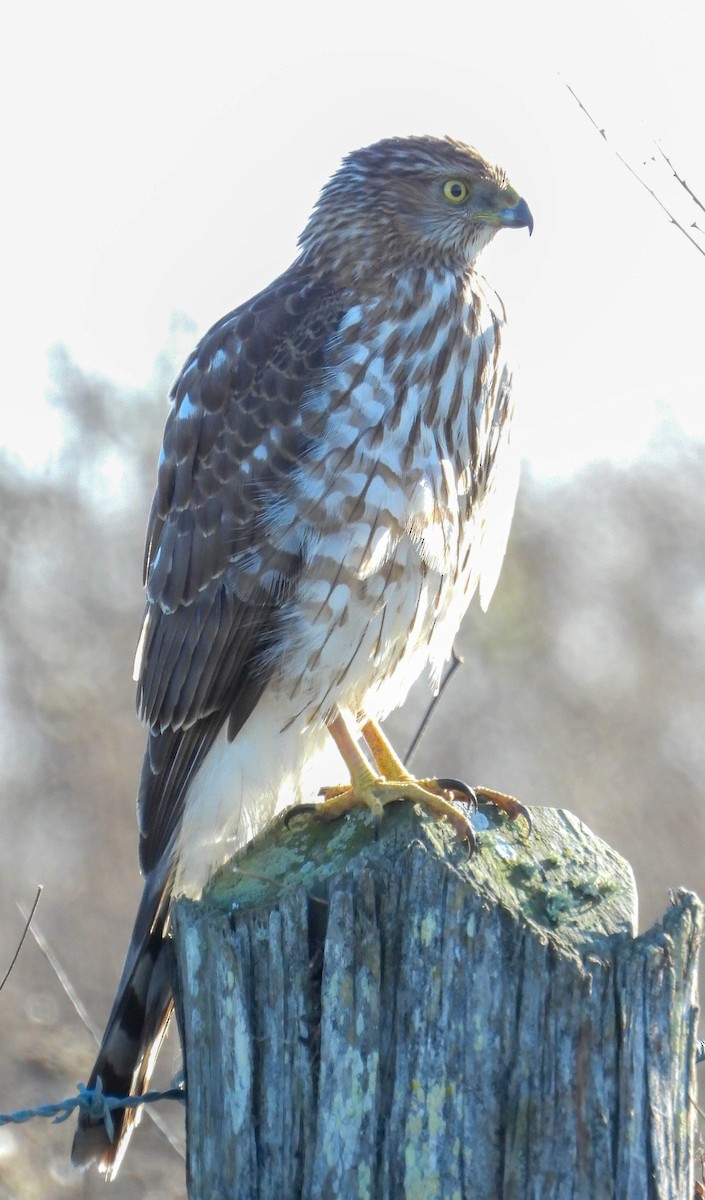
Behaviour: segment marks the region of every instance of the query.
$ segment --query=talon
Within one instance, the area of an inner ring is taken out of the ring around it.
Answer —
[[[450,823],[459,839],[467,844],[468,850],[468,858],[472,857],[477,847],[477,839],[469,819],[464,813],[454,808],[449,802],[445,802],[443,809],[435,809],[429,805],[423,806],[438,817],[444,818]]]
[[[518,800],[513,796],[491,789],[476,787],[474,791],[478,801],[492,804],[501,810],[512,820],[522,817],[526,823],[529,835],[533,832],[533,822],[529,810]]]
[[[478,803],[478,797],[474,789],[462,781],[451,777],[445,778],[437,778],[432,781],[439,788],[457,795],[460,803],[465,803],[469,805],[473,811],[477,811]]]
[[[371,812],[375,822],[375,837],[386,805],[403,800],[417,803],[429,814],[449,821],[459,838],[467,843],[469,856],[474,852],[477,842],[466,810],[477,811],[479,798],[493,803],[513,819],[522,815],[530,832],[533,827],[528,810],[515,798],[500,792],[482,788],[475,789],[455,778],[418,779],[409,775],[375,720],[366,719],[360,729],[350,729],[342,712],[336,709],[336,715],[326,724],[350,773],[350,784],[346,786],[324,787],[318,792],[324,801],[316,805],[297,805],[286,817],[287,826],[292,816],[313,812],[319,820],[330,821],[338,819],[355,809],[364,808]],[[372,767],[356,743],[360,731],[373,759]],[[464,813],[455,803],[466,806]]]
[[[286,812],[284,816],[284,828],[289,829],[291,820],[299,816],[315,813],[317,806],[312,803],[303,803],[291,807]]]

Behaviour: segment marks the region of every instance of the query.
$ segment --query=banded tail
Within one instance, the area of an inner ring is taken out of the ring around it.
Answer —
[[[166,1031],[173,1007],[170,955],[164,939],[171,889],[161,871],[147,876],[122,976],[96,1061],[88,1081],[88,1087],[93,1088],[100,1077],[104,1094],[118,1097],[143,1093],[147,1090],[160,1046]],[[72,1148],[72,1163],[81,1169],[95,1163],[108,1180],[114,1178],[142,1110],[138,1107],[129,1109],[115,1108],[111,1113],[114,1126],[112,1140],[103,1121],[81,1112]]]

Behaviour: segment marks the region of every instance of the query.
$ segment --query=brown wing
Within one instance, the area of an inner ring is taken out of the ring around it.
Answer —
[[[325,349],[341,320],[341,300],[322,283],[312,281],[295,266],[266,290],[213,326],[187,362],[173,389],[147,537],[144,575],[148,600],[137,659],[138,711],[151,728],[138,797],[142,869],[149,872],[166,852],[180,824],[186,788],[226,719],[233,738],[253,709],[268,681],[261,655],[276,634],[280,609],[294,587],[300,563],[298,548],[277,546],[269,537],[266,515],[281,493],[286,479],[319,431],[313,422],[322,418],[301,419],[302,399],[325,369]]]

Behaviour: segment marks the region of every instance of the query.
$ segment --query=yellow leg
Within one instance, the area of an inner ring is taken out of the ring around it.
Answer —
[[[302,812],[312,812],[321,820],[335,820],[355,809],[366,807],[380,820],[385,805],[403,800],[416,802],[435,815],[449,820],[461,839],[474,846],[474,836],[468,817],[450,802],[456,788],[440,788],[435,781],[419,781],[407,773],[379,728],[373,722],[366,722],[363,733],[374,757],[379,774],[375,774],[360,748],[343,715],[339,711],[327,726],[350,773],[350,785],[320,788],[323,802],[313,805],[300,805],[288,811],[287,821]],[[458,789],[466,800],[473,797],[460,783]]]
[[[361,732],[380,772],[386,779],[404,779],[410,776],[377,722],[368,718],[362,726]],[[527,823],[530,831],[532,827],[531,817],[525,806],[513,796],[496,790],[482,787],[468,789],[475,801],[484,800],[495,805],[512,819],[522,816]],[[459,781],[422,779],[417,781],[427,788],[431,787],[435,784],[446,790],[463,792],[463,787],[459,786]]]
[[[362,735],[368,746],[381,775],[388,779],[401,779],[410,776],[377,722],[369,718],[364,721],[361,729]]]
[[[376,721],[365,717],[360,730],[374,761],[375,773],[359,745],[357,733],[352,732],[343,714],[338,711],[327,727],[350,773],[350,784],[321,788],[320,795],[324,798],[321,803],[299,805],[289,811],[287,821],[297,814],[310,811],[323,821],[336,820],[354,809],[367,807],[379,821],[387,804],[407,799],[415,802],[434,815],[448,820],[462,840],[468,842],[471,850],[476,842],[468,816],[450,802],[456,798],[476,809],[479,797],[494,804],[512,818],[523,816],[531,830],[531,818],[525,807],[512,796],[489,789],[472,789],[457,779],[417,779],[407,771]]]

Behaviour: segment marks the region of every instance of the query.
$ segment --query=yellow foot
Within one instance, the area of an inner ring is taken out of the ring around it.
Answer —
[[[533,831],[533,824],[531,816],[528,810],[521,802],[511,795],[491,789],[478,786],[472,789],[477,801],[490,803],[501,810],[512,820],[522,817],[526,822],[529,834]],[[443,785],[453,781],[438,781]]]
[[[370,771],[356,771],[356,780],[349,785],[322,788],[319,794],[324,797],[322,803],[297,805],[287,812],[286,824],[295,816],[305,813],[313,813],[318,820],[329,821],[335,820],[356,809],[366,808],[371,811],[376,821],[380,820],[386,805],[404,800],[414,801],[436,817],[443,817],[450,822],[461,840],[468,842],[471,851],[476,843],[469,818],[451,802],[456,797],[475,808],[476,802],[470,789],[459,781],[440,781],[433,779],[417,779],[408,775],[390,780],[375,775]]]
[[[469,803],[476,809],[479,800],[492,803],[512,819],[523,817],[531,834],[532,822],[529,812],[523,804],[512,796],[492,789],[482,788],[471,788],[463,782],[456,779],[444,778],[417,781],[435,794],[457,793],[462,801]],[[361,731],[379,772],[386,780],[407,779],[409,775],[377,722],[368,718],[362,725]]]
[[[297,805],[288,811],[285,818],[287,826],[295,816],[312,813],[322,821],[336,820],[357,808],[368,808],[378,823],[387,804],[407,800],[418,803],[430,814],[447,819],[472,853],[475,845],[475,838],[468,816],[456,807],[453,801],[460,801],[474,811],[480,798],[492,803],[513,819],[523,816],[531,832],[531,819],[527,809],[514,797],[489,789],[472,789],[459,780],[450,778],[416,779],[407,772],[376,722],[366,719],[361,731],[374,760],[375,773],[357,744],[357,734],[352,733],[339,711],[328,724],[328,728],[350,773],[350,785],[321,788],[322,803]]]

